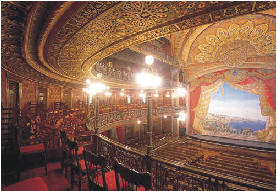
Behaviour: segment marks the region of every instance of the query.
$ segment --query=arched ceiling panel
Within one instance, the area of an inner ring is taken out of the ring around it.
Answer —
[[[44,74],[56,79],[63,81],[70,81],[80,83],[84,78],[91,77],[90,70],[93,64],[108,56],[125,48],[177,32],[197,26],[245,14],[275,7],[275,2],[192,2],[182,1],[172,2],[168,1],[158,2],[137,2],[133,1],[115,2],[65,2],[57,7],[48,15],[48,19],[40,29],[40,34],[34,35],[34,31],[38,30],[31,30],[32,27],[36,28],[41,25],[38,18],[41,17],[41,11],[36,11],[34,8],[29,15],[27,32],[24,39],[33,39],[36,43],[26,43],[24,50],[26,55],[32,55],[30,60],[32,67]],[[36,5],[40,10],[49,8],[45,3],[41,2]]]
[[[182,50],[181,58],[184,63],[183,67],[186,69],[186,80],[190,81],[202,75],[212,72],[228,68],[260,68],[275,69],[276,55],[276,17],[263,14],[252,14],[250,15],[242,16],[218,22],[214,24],[198,27],[196,27],[194,32],[190,36],[186,43],[191,48]]]

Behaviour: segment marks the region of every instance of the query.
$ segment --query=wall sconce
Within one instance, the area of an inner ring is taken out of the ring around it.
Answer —
[[[183,121],[186,119],[186,113],[183,111],[182,110],[179,114],[178,120]]]
[[[139,97],[141,97],[143,101],[143,103],[146,103],[146,92],[145,94],[142,90],[141,93],[140,92]]]
[[[105,92],[104,95],[108,97],[109,97],[113,94],[110,92]]]
[[[154,96],[154,97],[158,98],[156,97],[159,97],[158,90],[156,90]]]
[[[186,94],[186,89],[182,87],[178,87],[176,90],[177,95],[180,97],[184,97]]]

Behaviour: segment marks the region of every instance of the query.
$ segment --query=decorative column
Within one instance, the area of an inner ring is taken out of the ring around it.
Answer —
[[[88,125],[90,116],[89,111],[89,96],[87,93],[87,97],[86,101],[87,99],[86,103],[87,101],[86,108],[86,113],[87,119],[87,123]]]
[[[99,96],[97,95],[95,95],[94,104],[94,128],[93,143],[96,155],[97,154],[98,154],[99,147],[98,144],[99,129],[98,125],[99,117]]]
[[[193,127],[190,127],[190,88],[189,84],[186,84],[186,86],[187,94],[185,98],[186,109],[187,113],[186,111],[187,114],[185,126],[186,126],[186,132],[187,130],[186,134],[190,135],[191,133],[191,128]]]
[[[99,118],[99,96],[97,95],[95,96],[95,100],[94,115],[94,126],[95,134],[97,135],[99,134],[98,130],[99,130],[98,124]]]
[[[147,154],[149,157],[152,153],[153,144],[152,141],[152,127],[153,129],[152,124],[152,94],[150,90],[147,93],[147,133],[149,138],[149,142],[147,148]]]

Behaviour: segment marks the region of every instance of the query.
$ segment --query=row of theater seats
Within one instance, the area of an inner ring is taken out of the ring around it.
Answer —
[[[154,152],[154,154],[160,158],[168,160],[171,160],[175,162],[177,161],[178,162],[189,164],[194,162],[198,160],[203,155],[200,151],[193,149],[186,148],[182,142],[177,141],[175,142],[161,147]]]
[[[125,145],[135,148],[139,149],[143,148],[147,146],[149,142],[149,138],[145,132],[145,134],[138,136],[133,137],[125,140]],[[169,132],[155,132],[155,130],[152,134],[152,141],[154,145],[159,142],[168,137],[174,136],[173,135],[173,133]]]
[[[151,187],[151,174],[147,172],[142,172],[140,173],[123,165],[115,157],[113,168],[109,170],[106,165],[106,160],[104,156],[99,154],[93,144],[82,146],[78,146],[77,142],[68,137],[65,131],[60,131],[60,135],[62,146],[62,159],[61,164],[65,178],[64,178],[59,175],[54,175],[52,174],[40,177],[31,178],[3,188],[4,191],[57,191],[74,190],[74,185],[78,184],[78,190],[81,191],[83,183],[87,182],[88,189],[91,191],[100,190],[98,191],[117,190],[129,190],[148,191]],[[67,180],[68,172],[70,169],[70,177],[71,187]],[[38,148],[38,145],[34,146]]]
[[[229,176],[238,177],[245,180],[251,180],[256,182],[260,182],[274,185],[276,180],[275,179],[275,169],[270,169],[269,166],[264,166],[260,165],[258,161],[257,156],[253,156],[249,155],[249,153],[242,149],[238,148],[233,149],[225,146],[216,145],[211,147],[212,143],[206,144],[206,146],[198,141],[189,140],[185,142],[181,141],[178,141],[169,145],[164,146],[156,150],[154,154],[160,158],[168,159],[174,161],[185,163],[193,167],[199,168],[213,172],[224,174]],[[270,161],[269,159],[264,161]]]
[[[82,184],[88,181],[88,186],[89,190],[134,190],[135,186],[137,190],[141,191],[144,190],[148,191],[151,187],[151,174],[147,172],[140,173],[134,170],[128,168],[114,159],[114,169],[108,169],[106,165],[105,157],[97,153],[96,149],[93,144],[84,146],[78,146],[77,142],[73,141],[67,136],[65,131],[60,131],[62,146],[62,168],[64,169],[66,178],[68,175],[68,169],[70,169],[71,181],[71,188],[73,188],[74,184],[77,184],[79,191],[83,190],[82,189]]]

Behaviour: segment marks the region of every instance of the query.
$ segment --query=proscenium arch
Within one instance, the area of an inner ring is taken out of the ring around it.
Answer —
[[[207,115],[210,102],[210,98],[212,94],[218,90],[225,83],[233,88],[248,92],[254,94],[258,95],[260,103],[262,115],[271,118],[272,124],[267,124],[266,128],[258,132],[258,138],[262,141],[269,141],[274,142],[276,138],[272,137],[267,137],[270,131],[274,131],[276,129],[271,129],[273,124],[276,128],[276,117],[275,115],[276,111],[272,107],[267,101],[267,97],[266,93],[268,88],[265,83],[266,80],[274,79],[276,76],[276,72],[271,70],[269,71],[269,75],[265,77],[255,75],[255,71],[251,74],[244,73],[246,74],[240,78],[236,80],[232,80],[231,74],[234,70],[229,70],[222,72],[222,74],[215,76],[210,75],[209,79],[203,81],[205,85],[201,85],[201,82],[197,85],[200,86],[200,90],[201,90],[197,106],[194,108],[192,108],[194,112],[194,119],[192,127],[197,132],[201,134],[203,129],[201,122]],[[254,81],[243,85],[239,83],[243,82],[247,80],[252,80]],[[248,71],[246,70],[237,70],[238,73]],[[216,77],[214,79],[211,78]],[[249,83],[250,85],[248,88]]]

